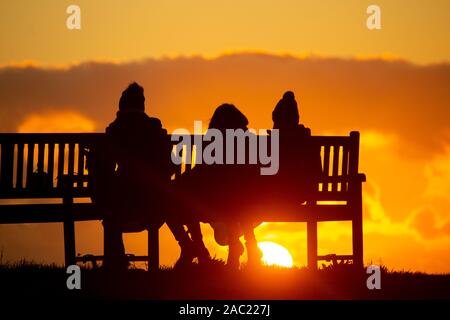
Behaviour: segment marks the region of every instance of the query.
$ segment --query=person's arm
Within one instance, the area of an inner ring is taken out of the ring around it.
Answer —
[[[167,172],[170,178],[176,171],[176,166],[172,161],[171,157],[172,149],[172,144],[169,136],[166,129],[162,129],[162,133],[163,145],[164,154],[163,163],[165,163],[166,164]]]
[[[108,126],[105,131],[105,138],[102,153],[102,164],[104,167],[104,172],[108,174],[111,177],[115,174],[118,157],[115,144],[116,144],[111,126]]]

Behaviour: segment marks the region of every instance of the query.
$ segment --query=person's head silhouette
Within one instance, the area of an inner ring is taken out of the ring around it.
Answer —
[[[284,93],[283,97],[277,104],[275,108],[272,113],[272,119],[274,123],[274,129],[287,128],[291,128],[297,126],[299,123],[299,113],[296,100],[293,91],[288,91]]]
[[[244,114],[240,111],[232,104],[222,104],[216,109],[210,121],[209,126],[210,129],[214,128],[223,131],[227,129],[240,129],[247,130],[248,120]]]
[[[119,111],[138,111],[145,112],[145,104],[144,89],[137,82],[133,82],[123,91],[121,97],[119,101]]]

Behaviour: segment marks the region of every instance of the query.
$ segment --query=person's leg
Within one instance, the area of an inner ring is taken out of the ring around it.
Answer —
[[[106,219],[103,221],[104,231],[104,267],[111,269],[123,269],[128,267],[128,262],[126,257],[125,250],[122,237],[122,232],[117,222],[112,219]]]
[[[198,222],[194,222],[187,224],[189,234],[191,235],[191,238],[193,242],[199,262],[200,263],[207,263],[211,261],[211,258],[209,252],[206,247],[203,241],[203,237],[201,232],[200,223]]]
[[[239,239],[240,233],[240,227],[238,223],[228,223],[227,226],[229,252],[228,253],[227,266],[232,269],[239,269],[239,259],[244,251],[242,244]]]
[[[262,253],[257,244],[256,236],[255,235],[254,230],[251,224],[245,224],[247,225],[243,226],[244,230],[244,234],[246,249],[247,249],[248,263],[247,261],[248,266],[254,266],[259,265],[262,257]]]
[[[179,203],[170,198],[167,192],[159,190],[153,190],[151,198],[146,202],[149,209],[148,212],[158,213],[161,215],[157,218],[155,215],[149,217],[150,221],[157,219],[165,222],[179,245],[181,250],[180,256],[175,265],[175,267],[185,266],[191,264],[193,259],[195,258],[195,254],[192,241],[180,220],[178,214],[183,208]],[[165,186],[168,188],[171,186]]]
[[[191,264],[193,259],[196,257],[196,254],[193,242],[184,228],[182,224],[171,221],[167,221],[166,223],[180,246],[181,252],[180,256],[175,265],[175,267],[180,267],[185,266]]]

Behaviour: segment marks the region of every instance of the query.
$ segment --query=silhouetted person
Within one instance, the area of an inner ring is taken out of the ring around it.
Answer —
[[[227,265],[232,268],[239,268],[239,258],[244,251],[242,244],[238,238],[244,234],[250,264],[259,263],[261,256],[253,230],[256,224],[252,222],[252,217],[246,216],[246,209],[253,198],[249,193],[256,191],[251,188],[259,174],[259,168],[255,165],[236,164],[237,151],[235,143],[235,159],[234,164],[198,164],[188,173],[182,176],[180,182],[182,199],[189,204],[186,211],[195,216],[201,221],[210,222],[215,232],[216,241],[220,244],[229,246]],[[228,104],[223,104],[216,109],[210,121],[208,130],[217,129],[223,134],[223,153],[225,156],[226,146],[226,129],[238,129],[247,130],[248,120],[235,106]]]
[[[150,117],[145,112],[145,98],[143,92],[143,88],[136,83],[132,83],[122,94],[119,103],[119,110],[116,118],[106,129],[107,166],[111,176],[106,200],[110,213],[103,221],[105,236],[105,266],[122,267],[129,265],[126,259],[122,237],[122,232],[137,232],[145,229],[152,225],[161,226],[165,221],[181,247],[181,255],[178,263],[190,263],[195,256],[193,245],[191,240],[181,224],[174,221],[170,214],[171,192],[170,179],[173,172],[173,166],[170,159],[171,145],[159,119]]]
[[[311,142],[311,133],[310,129],[301,124],[297,103],[293,92],[287,90],[272,112],[273,128],[279,130],[279,170],[273,180],[272,193],[273,197],[281,202],[286,201],[293,201],[296,203],[301,203],[308,200],[317,188],[317,179],[321,172],[321,167],[320,150],[316,149]]]

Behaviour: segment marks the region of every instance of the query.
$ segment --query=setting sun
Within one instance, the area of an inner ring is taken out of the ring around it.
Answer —
[[[263,254],[262,260],[264,264],[269,265],[273,265],[285,267],[293,267],[293,260],[291,255],[287,249],[280,245],[273,242],[258,242],[258,246],[261,250]]]

